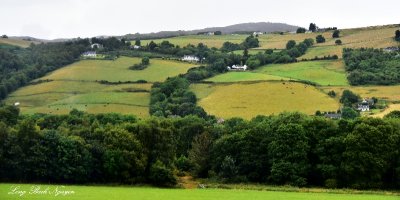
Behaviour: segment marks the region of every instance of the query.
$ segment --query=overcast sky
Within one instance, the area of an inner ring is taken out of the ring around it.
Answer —
[[[88,37],[104,35],[121,35],[138,32],[143,33],[167,30],[187,30],[229,25],[247,22],[281,22],[308,28],[309,22],[314,22],[320,27],[336,26],[340,28],[345,28],[400,23],[400,0],[271,0],[246,0],[242,1],[224,0],[142,0],[138,1],[132,0],[0,0],[1,11],[0,16],[0,34],[6,34],[12,36],[31,36],[46,39],[81,37]]]

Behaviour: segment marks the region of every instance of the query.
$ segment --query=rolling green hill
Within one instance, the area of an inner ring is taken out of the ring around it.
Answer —
[[[39,113],[65,114],[74,108],[91,113],[101,113],[114,112],[126,114],[133,114],[142,117],[148,116],[148,109],[150,94],[151,82],[162,81],[169,77],[175,76],[186,71],[194,66],[190,64],[172,61],[152,59],[149,67],[143,70],[136,71],[127,69],[132,65],[140,62],[140,58],[134,58],[122,57],[114,61],[104,60],[83,60],[55,71],[39,80],[46,80],[42,83],[26,86],[9,95],[5,102],[9,104],[19,102],[21,111],[28,114]],[[144,80],[150,83],[135,84],[133,83],[122,83],[128,81],[137,81]],[[100,80],[118,83],[120,84],[100,84]]]

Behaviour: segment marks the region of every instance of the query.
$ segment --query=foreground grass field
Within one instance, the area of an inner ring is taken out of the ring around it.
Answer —
[[[137,199],[144,200],[217,200],[221,199],[238,200],[260,200],[264,199],[285,200],[367,200],[390,200],[398,199],[400,196],[380,194],[352,194],[320,193],[294,192],[272,191],[245,190],[235,189],[228,190],[224,189],[162,189],[146,187],[131,187],[127,186],[123,187],[91,186],[67,186],[45,185],[19,184],[0,184],[0,199],[5,200],[14,200],[18,199],[37,200],[63,199],[70,200],[112,200],[110,199],[127,200]],[[31,189],[38,192],[29,194]],[[20,196],[24,190],[26,193]],[[45,188],[48,188],[47,193]]]
[[[163,60],[151,60],[151,65],[144,70],[136,71],[127,69],[130,65],[141,62],[139,58],[133,58],[123,57],[114,61],[102,60],[86,60],[78,62],[64,68],[58,70],[40,79],[43,80],[52,80],[52,81],[24,87],[9,95],[9,97],[4,101],[8,104],[20,103],[21,112],[27,114],[39,113],[62,114],[68,114],[73,108],[91,113],[104,113],[115,112],[123,114],[133,114],[140,117],[147,117],[150,95],[151,83],[141,84],[119,84],[113,85],[101,84],[95,80],[104,80],[112,82],[145,80],[149,82],[162,81],[169,77],[184,73],[189,69],[194,66],[190,64]]]
[[[261,73],[288,78],[299,80],[303,80],[310,81],[316,83],[320,85],[349,85],[344,70],[344,63],[340,60],[336,61],[319,61],[301,62],[289,64],[281,64],[267,65],[256,70],[257,73]]]
[[[338,101],[323,93],[314,87],[298,83],[290,82],[279,82],[244,83],[228,84],[196,84],[191,86],[191,90],[195,92],[198,98],[200,98],[199,105],[203,107],[208,113],[224,118],[239,117],[250,119],[258,115],[266,115],[277,114],[286,111],[297,111],[309,114],[314,114],[317,110],[324,111],[336,111],[339,107]]]

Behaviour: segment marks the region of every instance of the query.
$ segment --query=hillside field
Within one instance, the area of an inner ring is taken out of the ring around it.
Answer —
[[[49,82],[45,82],[24,87],[11,94],[5,101],[7,104],[20,103],[21,112],[29,114],[39,113],[65,114],[74,108],[91,113],[102,113],[115,112],[125,114],[133,114],[143,118],[148,116],[148,108],[150,96],[150,91],[152,83],[136,84],[101,84],[95,81],[104,80],[112,82],[145,80],[149,82],[162,81],[169,77],[184,73],[193,66],[190,64],[171,61],[157,60],[153,59],[150,66],[143,70],[137,71],[128,69],[129,66],[140,62],[140,58],[133,58],[123,57],[114,61],[102,60],[83,60],[55,71],[39,80],[52,80]]]
[[[288,78],[297,80],[301,80],[310,81],[316,83],[320,85],[348,85],[346,75],[344,69],[344,63],[340,60],[336,61],[318,61],[300,62],[288,64],[277,64],[267,65],[263,67],[258,68],[255,72],[260,73]]]
[[[134,199],[153,200],[217,200],[221,199],[238,200],[248,199],[257,200],[265,199],[284,200],[290,200],[294,199],[299,200],[372,200],[394,200],[400,198],[396,195],[374,194],[355,194],[319,192],[309,193],[311,192],[296,192],[274,191],[261,191],[253,190],[231,189],[232,190],[224,189],[165,189],[146,187],[140,187],[120,186],[116,187],[108,186],[70,186],[44,185],[22,184],[3,184],[0,184],[0,199],[9,200],[25,199],[30,200],[38,199],[45,200],[56,199],[65,200],[107,200],[111,199],[128,200]],[[32,187],[38,191],[44,191],[47,187],[49,192],[35,193],[28,194]],[[21,196],[22,193],[12,192],[11,188],[15,188],[18,187],[18,191],[27,191]],[[57,187],[57,192],[55,192]]]
[[[104,80],[112,82],[125,81],[132,81],[145,80],[149,82],[160,82],[165,80],[166,78],[176,76],[176,75],[186,73],[190,68],[195,67],[191,64],[174,61],[155,59],[150,59],[150,66],[143,70],[129,70],[128,68],[133,65],[140,62],[141,58],[122,57],[114,61],[106,60],[84,60],[62,68],[47,75],[40,80],[52,79],[50,80],[73,80],[78,81],[82,80],[89,81],[96,81]]]
[[[30,46],[31,43],[38,43],[36,42],[28,41],[24,40],[8,38],[0,38],[0,44],[6,44],[10,45],[17,46],[25,48]]]
[[[340,46],[335,45],[335,38],[332,38],[333,31],[330,31],[322,33],[308,33],[302,34],[286,33],[282,35],[274,33],[261,35],[257,36],[260,42],[260,47],[256,49],[285,49],[286,43],[290,40],[295,40],[296,42],[300,42],[308,38],[313,38],[314,40],[317,35],[321,34],[326,38],[326,43],[316,44],[302,58],[312,58],[316,56],[323,57],[329,55],[338,55],[340,58],[342,53],[341,48],[361,48],[359,47],[382,48],[399,45],[393,40],[395,30],[399,29],[399,25],[387,25],[385,26],[379,26],[359,28],[341,30],[340,37],[339,39],[343,42]],[[205,44],[209,47],[213,47],[220,48],[224,42],[228,41],[234,43],[241,43],[249,35],[225,35],[217,36],[195,35],[191,35],[187,36],[183,36],[161,39],[153,40],[154,42],[159,43],[166,40],[174,44],[182,47],[191,44],[196,45],[199,43]],[[152,40],[142,40],[142,46],[147,44]],[[251,54],[257,51],[249,51]]]
[[[287,111],[297,111],[309,114],[314,114],[317,110],[324,111],[335,111],[340,108],[338,101],[321,92],[316,88],[311,86],[293,82],[263,82],[259,83],[246,83],[224,84],[208,84],[192,85],[191,89],[200,98],[199,103],[208,113],[224,118],[230,118],[239,116],[248,119],[250,119],[258,115],[265,115],[278,114]]]

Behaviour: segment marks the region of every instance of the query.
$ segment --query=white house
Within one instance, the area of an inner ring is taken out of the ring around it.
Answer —
[[[182,61],[193,62],[199,62],[200,60],[197,56],[191,55],[184,55],[184,58],[183,56]]]
[[[254,37],[256,35],[263,35],[265,33],[261,32],[255,32],[253,33]]]
[[[88,52],[84,52],[82,55],[83,57],[88,58],[95,58],[97,55],[95,51],[86,51]]]
[[[228,66],[227,69],[230,71],[246,71],[248,67],[247,66],[247,65],[242,66],[236,65],[231,66],[233,67]]]
[[[356,108],[362,112],[365,112],[370,110],[370,106],[368,101],[365,99],[360,103],[362,104],[358,104],[358,108]]]
[[[133,49],[140,49],[141,47],[142,46],[135,45],[134,44]]]
[[[91,48],[93,49],[97,48],[95,49],[99,49],[103,47],[101,44],[97,43],[93,43],[92,45],[91,43]]]
[[[20,104],[20,102],[16,102],[15,101],[14,106],[19,106]]]

